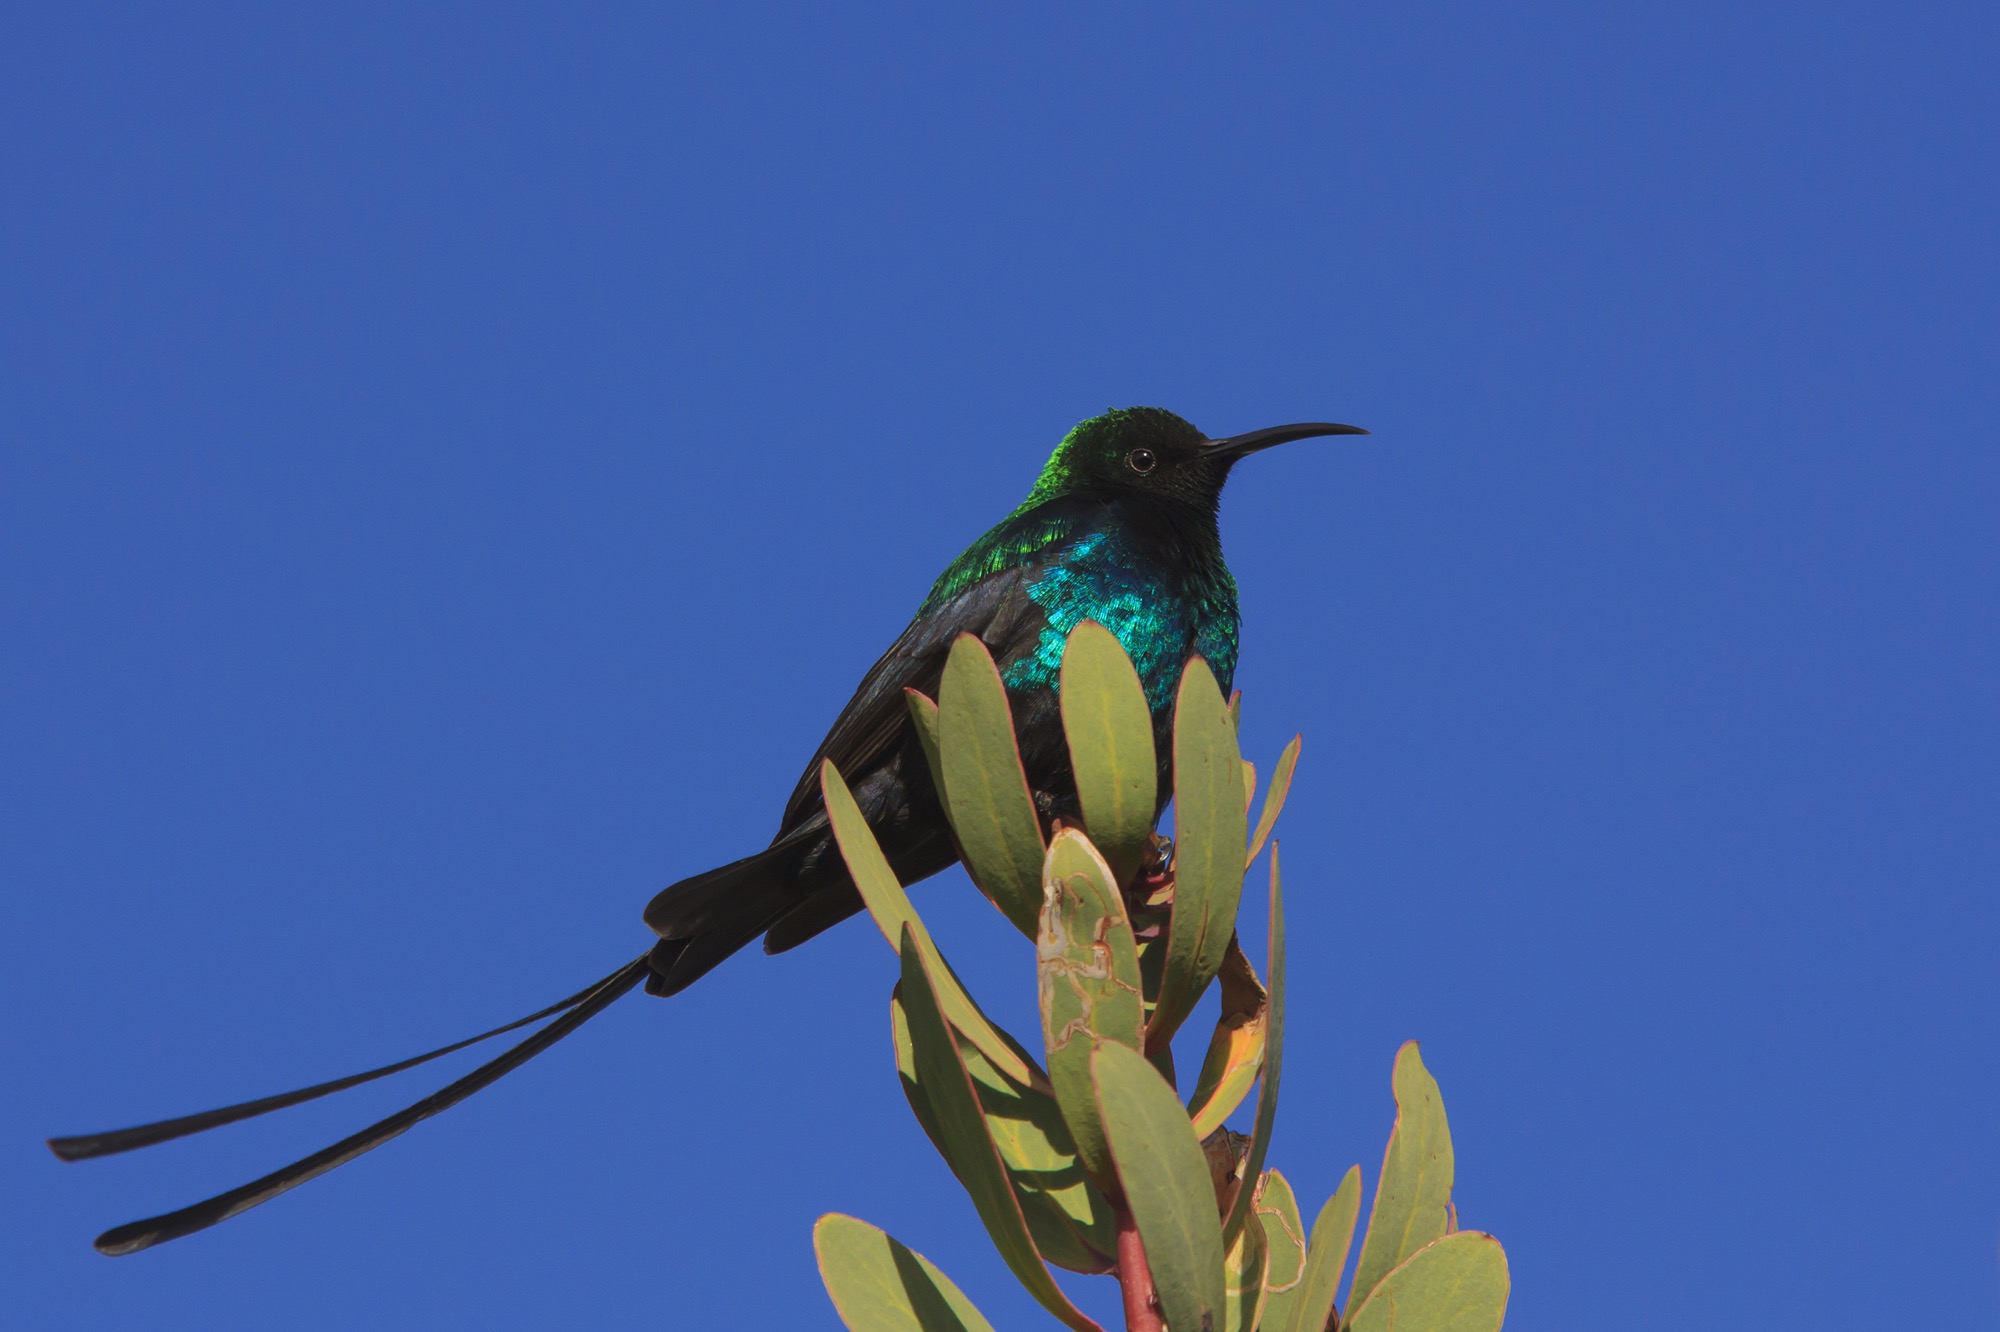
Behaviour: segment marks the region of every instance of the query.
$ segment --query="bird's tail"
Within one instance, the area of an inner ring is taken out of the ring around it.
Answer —
[[[651,954],[647,991],[658,996],[676,994],[751,942],[789,912],[833,886],[848,883],[845,867],[823,822],[815,821],[754,855],[680,881],[657,893],[644,912],[645,923],[662,938]]]
[[[114,1228],[97,1237],[95,1248],[109,1255],[127,1254],[213,1226],[358,1157],[472,1095],[556,1043],[639,984],[649,972],[649,954],[632,961],[578,993],[523,1018],[447,1046],[376,1069],[293,1091],[200,1113],[116,1131],[50,1139],[48,1145],[61,1160],[75,1161],[133,1150],[302,1103],[408,1069],[559,1013],[555,1020],[494,1059],[428,1097],[324,1149],[240,1187],[180,1210]]]

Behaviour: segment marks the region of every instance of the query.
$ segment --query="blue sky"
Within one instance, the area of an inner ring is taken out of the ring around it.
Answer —
[[[746,954],[671,1004],[636,998],[449,1117],[217,1231],[115,1263],[89,1250],[97,1230],[247,1180],[430,1089],[429,1072],[140,1156],[62,1167],[38,1138],[203,1108],[401,1056],[556,998],[644,945],[638,910],[662,883],[761,846],[822,730],[949,557],[1016,502],[1065,428],[1110,404],[1159,403],[1217,434],[1303,418],[1358,421],[1373,438],[1294,445],[1244,465],[1224,501],[1224,539],[1244,593],[1245,746],[1265,764],[1299,730],[1306,753],[1285,821],[1294,987],[1276,1161],[1315,1204],[1351,1162],[1379,1166],[1395,1047],[1418,1037],[1454,1116],[1461,1219],[1507,1243],[1519,1328],[1994,1327],[2000,1320],[1996,654],[2000,17],[1991,6],[1679,6],[925,7],[53,7],[10,15],[0,75],[0,1002],[4,1002],[0,1255],[12,1318],[32,1327],[832,1326],[808,1238],[824,1210],[868,1216],[940,1263],[1004,1326],[1036,1322],[897,1092],[887,1037],[893,955],[860,923],[777,960]],[[1020,1028],[1032,1002],[1018,943],[953,871],[916,895],[967,980]]]

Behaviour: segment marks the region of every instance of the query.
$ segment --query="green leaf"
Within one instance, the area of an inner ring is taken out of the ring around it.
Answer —
[[[895,948],[906,927],[913,931],[917,945],[939,978],[940,1002],[951,1024],[1005,1074],[1026,1086],[1044,1082],[1040,1074],[986,1017],[940,955],[837,769],[830,760],[821,762],[822,796],[844,861],[877,926]]]
[[[1166,1324],[1175,1329],[1220,1328],[1223,1322],[1224,1250],[1211,1177],[1202,1149],[1174,1091],[1143,1056],[1122,1045],[1100,1044],[1092,1056],[1098,1103],[1127,1204],[1144,1246]]]
[[[1282,753],[1273,774],[1246,859],[1246,867],[1256,859],[1273,829],[1285,802],[1295,771],[1302,744],[1302,736],[1295,736]]]
[[[1084,1172],[1062,1114],[1051,1094],[1023,1087],[1002,1076],[973,1048],[961,1039],[957,1052],[973,1083],[992,1143],[1000,1153],[1035,1246],[1047,1262],[1084,1274],[1103,1274],[1115,1269],[1116,1218],[1110,1203]],[[915,1048],[898,986],[891,1005],[897,1064],[903,1089],[916,1118],[955,1174],[965,1177],[942,1134],[928,1092],[918,1078]]]
[[[1137,1050],[1142,1048],[1144,1015],[1138,960],[1121,893],[1111,872],[1090,841],[1075,829],[1064,829],[1052,840],[1045,866],[1046,895],[1037,947],[1039,996],[1050,1081],[1084,1166],[1101,1188],[1116,1190],[1116,1178],[1096,1106],[1090,1067],[1091,1050],[1098,1042],[1113,1041]]]
[[[1269,1003],[1265,1050],[1256,1113],[1241,1172],[1245,1185],[1239,1191],[1223,1227],[1226,1240],[1232,1241],[1247,1220],[1254,1191],[1252,1186],[1262,1172],[1274,1124],[1280,1086],[1284,1018],[1285,960],[1282,896],[1278,850],[1274,844],[1272,853],[1269,915],[1268,980]]]
[[[943,771],[940,753],[938,705],[927,696],[914,688],[905,688],[906,702],[920,741],[934,786],[940,793],[943,789]]]
[[[1271,1332],[1287,1332],[1293,1304],[1301,1292],[1307,1253],[1307,1234],[1290,1184],[1278,1170],[1267,1171],[1253,1205],[1253,1213],[1263,1233],[1268,1256],[1265,1283],[1265,1304],[1258,1324]]]
[[[1040,875],[1045,851],[1040,824],[1020,760],[1004,684],[984,644],[973,634],[959,634],[950,651],[940,687],[938,731],[943,797],[969,873],[977,885],[1026,936],[1036,937],[1041,899]]]
[[[1314,1222],[1304,1272],[1285,1328],[1272,1324],[1272,1332],[1320,1332],[1329,1326],[1340,1281],[1347,1260],[1358,1216],[1361,1190],[1360,1167],[1351,1167]]]
[[[1204,1139],[1217,1128],[1241,1105],[1263,1066],[1270,1008],[1269,995],[1234,935],[1218,976],[1221,993],[1220,1013],[1189,1104],[1195,1132]]]
[[[914,1049],[918,1079],[926,1091],[946,1153],[1006,1264],[1043,1307],[1076,1332],[1102,1332],[1098,1325],[1075,1307],[1056,1284],[1035,1247],[1000,1153],[988,1132],[983,1110],[938,1003],[933,981],[907,924],[901,937],[901,995]]]
[[[1407,1042],[1397,1053],[1392,1080],[1398,1111],[1387,1148],[1349,1302],[1358,1306],[1390,1271],[1450,1229],[1450,1199],[1455,1163],[1449,1131],[1436,1080],[1425,1069],[1416,1042]]]
[[[1176,835],[1174,904],[1160,991],[1148,1032],[1148,1048],[1165,1046],[1219,969],[1231,934],[1242,889],[1247,829],[1242,767],[1234,730],[1211,671],[1199,656],[1188,661],[1177,696],[1173,739],[1175,783]]]
[[[1065,647],[1059,683],[1060,711],[1084,819],[1090,838],[1112,868],[1115,884],[1124,885],[1136,874],[1146,850],[1158,808],[1158,771],[1151,714],[1139,676],[1116,637],[1096,621],[1084,620],[1071,631]]]
[[[1389,1273],[1363,1302],[1353,1309],[1345,1325],[1352,1332],[1396,1332],[1417,1327],[1427,1332],[1499,1332],[1510,1292],[1509,1268],[1501,1244],[1488,1234],[1460,1230],[1433,1241]]]
[[[1257,1332],[1266,1298],[1267,1267],[1270,1257],[1261,1225],[1250,1225],[1243,1228],[1225,1256],[1224,1332]]]
[[[814,1229],[814,1246],[824,1284],[844,1324],[854,1332],[994,1332],[990,1324],[955,1285],[929,1261],[867,1222],[832,1212],[820,1218]]]

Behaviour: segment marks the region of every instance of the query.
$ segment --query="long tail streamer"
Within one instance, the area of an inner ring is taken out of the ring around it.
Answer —
[[[544,1019],[581,1003],[604,983],[600,980],[571,996],[538,1011],[482,1033],[382,1067],[311,1086],[216,1109],[114,1131],[50,1138],[46,1144],[63,1161],[77,1161],[127,1152],[287,1108],[413,1068]]]
[[[114,1228],[97,1237],[95,1248],[109,1255],[127,1254],[210,1227],[358,1157],[472,1095],[556,1043],[636,986],[648,973],[648,957],[642,956],[577,994],[512,1023],[395,1064],[291,1092],[197,1114],[102,1134],[50,1139],[50,1148],[63,1160],[77,1160],[131,1150],[280,1109],[402,1071],[559,1013],[563,1015],[494,1059],[428,1097],[331,1146],[240,1187],[175,1212]]]

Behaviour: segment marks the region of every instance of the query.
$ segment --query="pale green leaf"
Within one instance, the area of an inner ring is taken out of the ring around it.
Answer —
[[[1266,1300],[1266,1284],[1269,1253],[1261,1225],[1247,1225],[1241,1231],[1225,1256],[1224,1332],[1256,1332]]]
[[[1436,1081],[1425,1068],[1416,1042],[1407,1042],[1397,1053],[1392,1080],[1397,1112],[1356,1270],[1350,1301],[1359,1304],[1390,1271],[1449,1230],[1454,1161],[1447,1121]]]
[[[1349,1254],[1359,1212],[1361,1181],[1359,1165],[1349,1170],[1314,1222],[1304,1273],[1293,1301],[1288,1323],[1281,1329],[1274,1324],[1271,1332],[1323,1332],[1331,1320],[1340,1281]]]
[[[940,687],[938,723],[939,757],[944,779],[942,795],[968,871],[978,886],[1025,935],[1035,938],[1041,901],[1040,872],[1045,851],[1040,824],[1020,761],[1005,687],[985,645],[973,634],[959,634],[950,651]]]
[[[1292,1308],[1301,1291],[1307,1255],[1307,1234],[1290,1184],[1278,1170],[1268,1170],[1253,1204],[1253,1214],[1263,1234],[1268,1255],[1264,1305],[1258,1325],[1270,1332],[1287,1332]]]
[[[1505,1252],[1494,1237],[1475,1231],[1457,1231],[1433,1241],[1388,1273],[1365,1300],[1353,1307],[1344,1326],[1351,1332],[1403,1332],[1418,1328],[1426,1332],[1499,1332],[1511,1289]]]
[[[1021,1057],[977,1005],[939,954],[839,772],[829,760],[821,764],[822,795],[836,839],[851,877],[885,939],[896,948],[906,926],[913,931],[916,942],[939,979],[940,1001],[949,1021],[1006,1075],[1027,1086],[1043,1081],[1038,1069]]]
[[[853,1332],[994,1332],[990,1324],[955,1284],[929,1261],[867,1222],[832,1212],[820,1218],[814,1229],[814,1247],[825,1286],[844,1324]]]
[[[1151,713],[1139,676],[1114,634],[1095,621],[1084,620],[1071,631],[1065,647],[1059,683],[1060,711],[1085,824],[1091,840],[1112,868],[1114,884],[1124,885],[1135,874],[1146,851],[1158,806],[1158,771]]]
[[[1269,837],[1282,810],[1294,775],[1302,744],[1302,737],[1296,735],[1282,753],[1277,763],[1251,843],[1246,859],[1246,866],[1255,860]]]
[[[1051,1084],[1084,1166],[1102,1188],[1115,1188],[1115,1175],[1097,1111],[1090,1067],[1091,1051],[1099,1041],[1114,1041],[1138,1051],[1142,1047],[1144,1014],[1138,961],[1122,898],[1111,871],[1088,839],[1075,829],[1064,829],[1052,840],[1045,865],[1045,898],[1037,947],[1040,1008]]]
[[[943,772],[940,749],[938,707],[936,703],[918,690],[906,688],[904,692],[908,709],[917,732],[934,788],[941,793],[943,789]]]
[[[1285,1003],[1285,948],[1279,854],[1275,845],[1272,853],[1269,913],[1268,1009],[1264,1057],[1256,1113],[1240,1176],[1247,1184],[1239,1190],[1224,1225],[1225,1240],[1232,1240],[1248,1218],[1253,1192],[1249,1185],[1260,1177],[1271,1140],[1280,1089]]]
[[[1110,1203],[1084,1172],[1062,1112],[1049,1092],[1026,1088],[1004,1077],[961,1037],[957,1052],[973,1083],[992,1143],[999,1151],[1036,1248],[1047,1262],[1078,1273],[1099,1274],[1114,1270],[1116,1219]],[[900,1082],[914,1115],[955,1174],[964,1175],[940,1131],[928,1092],[918,1078],[915,1046],[898,986],[892,1001],[892,1024]]]
[[[912,1036],[918,1080],[925,1088],[946,1153],[1004,1261],[1042,1306],[1076,1332],[1102,1332],[1098,1325],[1076,1308],[1056,1284],[1035,1247],[1000,1153],[988,1133],[984,1113],[937,1000],[934,984],[909,927],[905,925],[901,942],[902,977],[900,994]]]
[[[1233,725],[1208,665],[1198,656],[1187,663],[1178,692],[1173,733],[1176,823],[1173,911],[1160,989],[1148,1032],[1148,1048],[1165,1046],[1219,969],[1233,929],[1244,876],[1247,825],[1242,764]]]
[[[1179,1099],[1145,1057],[1120,1044],[1099,1045],[1092,1057],[1099,1107],[1127,1206],[1141,1236],[1165,1320],[1170,1328],[1221,1328],[1224,1297],[1224,1250],[1210,1169]]]

